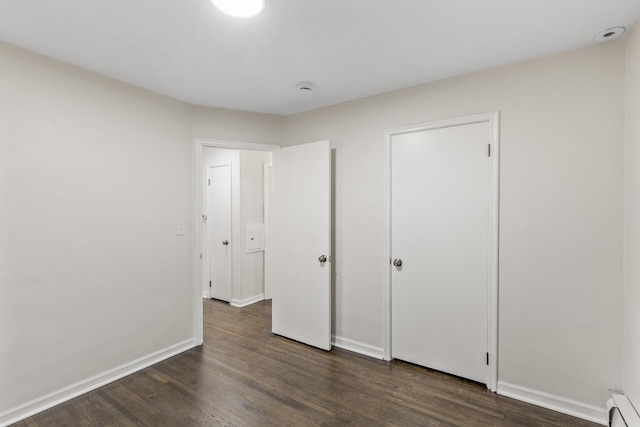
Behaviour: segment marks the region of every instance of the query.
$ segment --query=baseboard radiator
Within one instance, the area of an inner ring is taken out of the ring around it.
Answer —
[[[612,392],[611,397],[606,404],[609,411],[609,427],[640,427],[640,416],[625,394],[618,392]]]

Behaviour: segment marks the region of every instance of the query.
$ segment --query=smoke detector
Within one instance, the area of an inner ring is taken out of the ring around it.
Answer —
[[[313,90],[313,86],[311,83],[307,82],[299,82],[297,86],[299,92],[304,93],[311,93]]]
[[[595,37],[595,41],[606,41],[615,39],[621,37],[625,31],[625,27],[613,27],[600,32]]]

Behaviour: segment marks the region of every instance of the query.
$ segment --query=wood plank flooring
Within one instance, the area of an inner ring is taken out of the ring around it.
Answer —
[[[325,352],[270,334],[271,304],[265,301],[241,309],[207,299],[204,303],[205,344],[18,423],[15,427],[64,426],[401,426],[595,426],[595,424],[494,394],[481,385],[402,362],[385,362],[338,349]]]

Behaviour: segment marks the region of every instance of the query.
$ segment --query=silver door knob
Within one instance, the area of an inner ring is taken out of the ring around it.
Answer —
[[[228,240],[225,240],[221,243],[224,245],[228,245],[229,244]]]
[[[403,263],[401,259],[397,258],[392,261],[394,262],[392,262],[395,267],[401,267]]]
[[[321,263],[325,263],[327,261],[327,257],[325,255],[321,255],[318,259],[319,262]]]

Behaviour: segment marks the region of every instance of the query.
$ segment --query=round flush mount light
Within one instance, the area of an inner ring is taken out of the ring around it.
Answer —
[[[600,32],[595,37],[595,41],[606,41],[615,39],[620,37],[625,31],[625,27],[613,27]]]
[[[256,16],[264,10],[267,0],[212,0],[213,4],[220,10],[225,13],[232,16],[242,18],[248,18]]]

